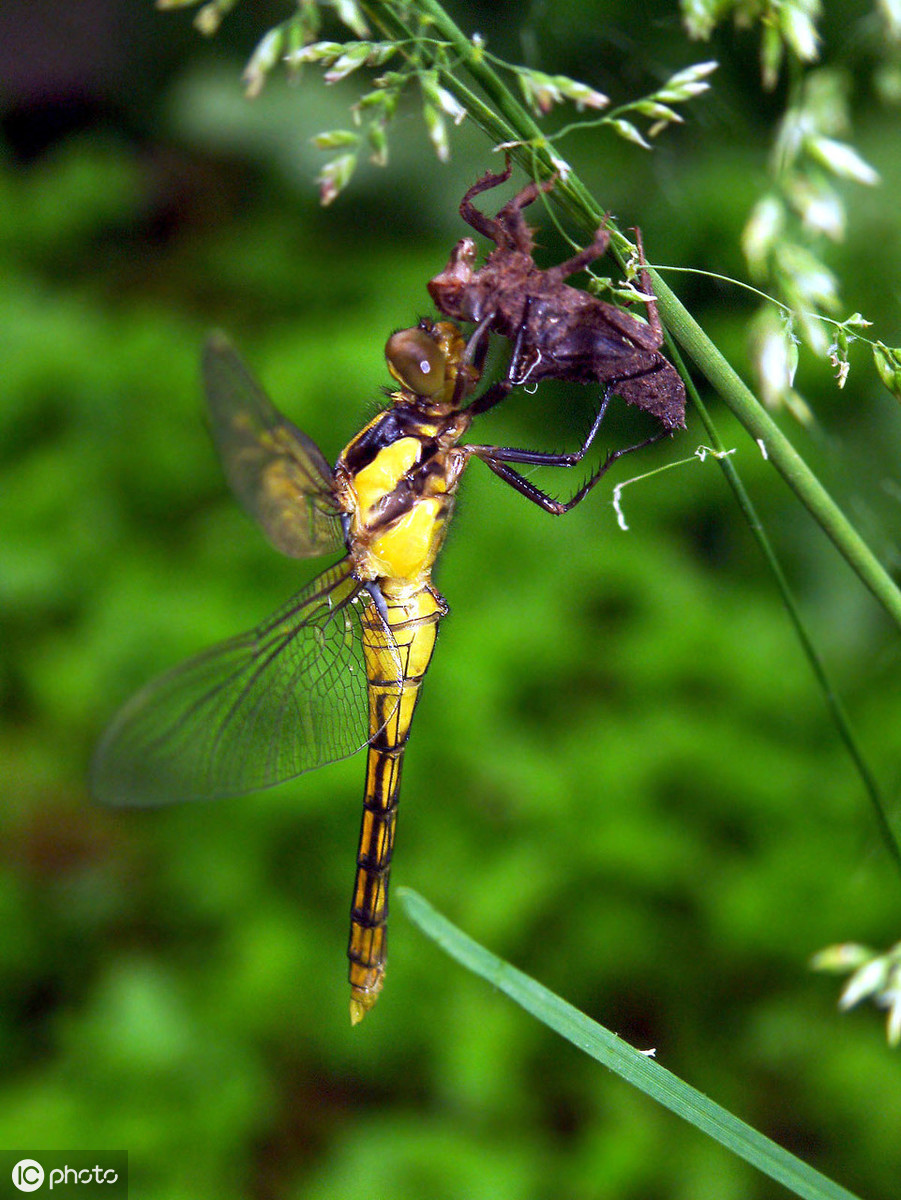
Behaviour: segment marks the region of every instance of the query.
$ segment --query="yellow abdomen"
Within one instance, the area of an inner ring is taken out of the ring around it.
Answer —
[[[370,735],[366,782],[348,946],[351,1020],[355,1025],[375,1003],[383,983],[387,953],[388,886],[394,839],[403,757],[413,715],[435,643],[439,618],[446,612],[446,606],[430,586],[399,589],[400,595],[386,589],[385,597],[391,631],[403,664],[403,680],[392,679],[394,657],[386,651],[383,625],[372,604],[363,615],[364,645],[369,683]]]

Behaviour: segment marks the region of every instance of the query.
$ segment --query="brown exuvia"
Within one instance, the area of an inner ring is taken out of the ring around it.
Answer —
[[[610,233],[601,225],[592,243],[567,261],[542,271],[532,259],[533,235],[521,212],[555,181],[529,184],[491,218],[473,206],[473,197],[508,180],[512,171],[509,161],[503,173],[486,173],[465,193],[459,209],[464,221],[496,244],[481,267],[476,267],[477,249],[471,237],[458,241],[444,270],[426,285],[437,308],[449,318],[472,322],[513,341],[513,353],[506,379],[486,394],[484,408],[498,401],[514,386],[545,379],[602,383],[606,389],[654,416],[668,434],[684,426],[686,396],[683,382],[671,363],[660,353],[663,333],[643,253],[640,232],[635,230],[639,254],[641,289],[647,298],[647,322],[564,282],[606,252]]]

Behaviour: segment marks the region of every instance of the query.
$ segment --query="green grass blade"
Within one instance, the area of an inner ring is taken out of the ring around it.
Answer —
[[[398,895],[409,917],[422,931],[462,965],[485,979],[554,1031],[655,1100],[800,1197],[810,1200],[858,1200],[849,1191],[840,1187],[643,1054],[532,979],[469,938],[436,911],[417,893],[409,889],[399,889]]]

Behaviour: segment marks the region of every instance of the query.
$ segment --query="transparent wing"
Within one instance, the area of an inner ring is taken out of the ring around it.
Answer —
[[[114,805],[149,806],[239,794],[273,785],[356,752],[368,741],[368,700],[360,612],[368,598],[352,575],[348,559],[322,574],[259,628],[218,645],[152,681],[124,705],[107,730],[96,752],[92,773],[93,792],[100,801]],[[382,664],[402,675],[400,657],[390,630],[382,624],[375,633],[379,645],[390,648]],[[379,621],[373,606],[366,613]]]
[[[203,374],[214,439],[228,481],[235,495],[280,552],[296,558],[337,552],[345,547],[340,511],[334,496],[332,469],[314,442],[278,412],[222,333],[215,333],[209,339],[203,353]]]

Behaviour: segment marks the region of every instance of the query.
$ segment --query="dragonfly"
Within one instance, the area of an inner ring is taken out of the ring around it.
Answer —
[[[394,383],[389,406],[364,426],[331,466],[314,442],[279,412],[223,334],[213,334],[203,352],[203,379],[213,438],[231,490],[277,551],[298,559],[343,552],[343,556],[258,627],[207,650],[150,682],[122,707],[101,738],[92,765],[92,790],[101,802],[119,806],[150,806],[239,795],[281,783],[369,747],[348,943],[351,1021],[355,1025],[372,1009],[384,984],[387,955],[388,888],[404,757],[413,715],[447,604],[432,582],[432,569],[445,538],[460,478],[471,456],[478,458],[530,500],[546,508],[549,497],[516,470],[516,465],[575,466],[587,453],[605,414],[602,405],[581,448],[570,455],[459,443],[487,394],[473,399],[487,353],[487,328],[477,328],[467,342],[455,322],[424,320],[389,337],[384,354]],[[568,504],[548,511],[566,510],[580,501],[628,448],[609,453]]]

